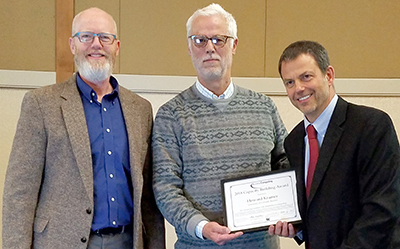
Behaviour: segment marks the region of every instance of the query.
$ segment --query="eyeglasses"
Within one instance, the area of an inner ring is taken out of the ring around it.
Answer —
[[[95,36],[97,36],[102,44],[109,45],[113,43],[116,38],[116,35],[108,33],[98,33],[98,34],[91,32],[78,32],[72,37],[77,37],[81,43],[89,43],[93,42]]]
[[[217,47],[222,48],[226,43],[228,38],[230,38],[234,39],[234,37],[223,35],[216,35],[210,38],[206,36],[200,35],[190,35],[192,36],[187,37],[191,39],[196,47],[201,48],[206,46],[208,42],[208,40],[211,40],[212,44]]]

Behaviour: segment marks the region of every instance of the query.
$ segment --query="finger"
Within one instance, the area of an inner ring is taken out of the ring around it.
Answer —
[[[244,234],[242,231],[240,231],[238,232],[233,233],[238,236],[236,238]]]
[[[235,233],[220,235],[218,240],[214,242],[216,242],[219,245],[223,245],[230,241],[235,239],[241,236],[242,234],[243,236],[243,232],[237,232]]]
[[[280,221],[279,220],[275,226],[275,234],[278,235],[282,235],[282,222]]]
[[[291,224],[288,225],[289,231],[289,237],[293,238],[294,236],[295,238],[296,232],[293,225]]]
[[[274,225],[270,225],[268,229],[269,236],[270,234],[271,236],[275,235],[275,226]]]
[[[288,237],[289,233],[288,228],[288,224],[287,222],[283,222],[282,225],[282,236],[287,237]]]

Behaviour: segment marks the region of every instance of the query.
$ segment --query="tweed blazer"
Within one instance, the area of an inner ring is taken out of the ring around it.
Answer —
[[[93,175],[90,143],[82,101],[76,83],[76,73],[65,82],[45,87],[28,92],[23,99],[20,118],[18,123],[6,176],[3,200],[3,249],[16,248],[53,248],[57,249],[68,248],[86,248],[91,229],[93,214]],[[156,249],[165,248],[164,220],[156,206],[151,186],[152,166],[150,144],[153,118],[151,104],[134,93],[120,86],[119,97],[126,125],[129,143],[130,164],[133,189],[134,216],[133,221],[133,248],[141,249],[148,248]]]
[[[303,220],[303,232],[304,238],[311,248],[331,249],[336,248],[357,248],[361,249],[384,248],[399,248],[392,246],[400,240],[394,235],[400,212],[400,180],[399,176],[400,154],[398,139],[390,118],[386,113],[373,108],[351,104],[339,97],[320,150],[319,156],[311,187],[309,199],[307,200],[305,190],[304,155],[305,148],[304,143],[305,131],[303,122],[299,123],[290,133],[285,141],[285,149],[292,167],[296,169],[298,195],[300,212]]]

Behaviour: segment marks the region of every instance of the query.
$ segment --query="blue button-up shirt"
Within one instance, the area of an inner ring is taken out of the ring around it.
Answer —
[[[113,89],[112,93],[105,95],[100,104],[97,100],[97,93],[77,75],[77,83],[83,104],[90,141],[93,167],[94,195],[94,215],[92,225],[92,230],[96,230],[108,227],[114,227],[131,224],[133,212],[132,186],[129,158],[129,147],[126,128],[124,119],[118,96],[119,87],[117,81],[114,77],[109,78]]]

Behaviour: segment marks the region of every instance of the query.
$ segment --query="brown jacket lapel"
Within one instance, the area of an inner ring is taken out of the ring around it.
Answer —
[[[93,174],[91,154],[89,137],[86,122],[86,120],[82,103],[76,83],[76,75],[74,74],[68,81],[64,89],[61,94],[61,98],[65,100],[61,106],[62,112],[72,148],[83,182],[89,198],[93,202]]]

